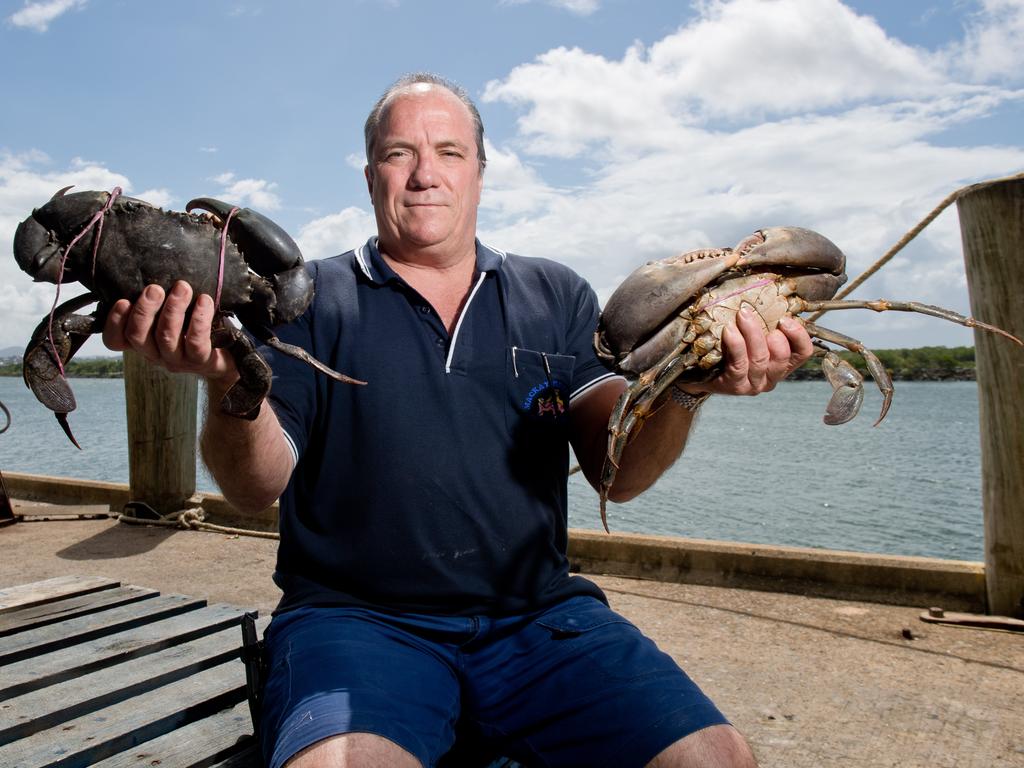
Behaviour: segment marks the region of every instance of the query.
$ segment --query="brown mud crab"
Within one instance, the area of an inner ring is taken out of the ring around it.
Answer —
[[[34,331],[24,356],[24,381],[42,403],[53,411],[70,440],[77,446],[66,417],[77,406],[63,368],[91,334],[101,331],[110,307],[121,297],[134,301],[151,282],[169,290],[178,279],[190,283],[197,297],[202,292],[214,297],[217,313],[213,343],[230,351],[241,377],[221,401],[222,412],[242,418],[254,418],[271,385],[271,370],[246,334],[224,319],[233,314],[257,340],[307,363],[340,382],[363,384],[322,364],[301,348],[279,341],[272,328],[299,318],[313,298],[313,287],[297,245],[285,231],[265,216],[208,197],[189,201],[184,212],[166,211],[119,192],[85,191],[68,194],[65,187],[18,225],[14,240],[14,254],[19,266],[36,280],[58,284],[56,306]],[[60,284],[75,279],[90,291],[57,306]],[[90,316],[74,312],[95,302],[97,309]]]
[[[777,227],[760,230],[731,248],[697,250],[640,266],[617,288],[604,307],[593,345],[600,358],[631,381],[610,415],[607,452],[600,480],[600,507],[602,523],[607,531],[606,502],[624,449],[631,436],[639,431],[660,395],[676,381],[705,381],[720,373],[722,357],[721,334],[743,305],[750,306],[763,322],[766,332],[775,328],[782,316],[824,310],[867,308],[878,312],[890,310],[916,312],[1001,334],[1022,345],[1022,341],[1003,330],[943,308],[916,302],[832,300],[837,290],[846,280],[844,254],[830,240],[815,232],[797,227]],[[811,335],[824,372],[833,390],[824,418],[825,424],[843,424],[856,417],[863,399],[863,378],[856,370],[822,343],[827,341],[862,355],[884,399],[877,425],[887,414],[893,394],[892,380],[877,357],[858,340],[797,317]]]

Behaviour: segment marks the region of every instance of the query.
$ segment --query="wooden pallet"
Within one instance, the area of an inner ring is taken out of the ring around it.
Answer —
[[[241,659],[243,610],[229,605],[207,605],[205,600],[159,592],[98,577],[61,577],[0,590],[0,766],[7,768],[140,767],[185,768],[205,766],[260,767],[246,696],[246,673]]]

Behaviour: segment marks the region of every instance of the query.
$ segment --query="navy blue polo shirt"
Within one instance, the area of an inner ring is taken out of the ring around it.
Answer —
[[[551,261],[506,254],[477,243],[477,273],[468,299],[450,336],[433,308],[382,260],[373,238],[358,250],[308,264],[316,289],[313,304],[297,322],[279,329],[282,340],[302,346],[337,371],[368,382],[365,387],[338,383],[275,351],[262,348],[275,372],[270,400],[297,460],[293,475],[281,499],[280,543],[275,580],[284,592],[278,611],[309,604],[368,605],[385,609],[457,615],[519,613],[580,593],[604,597],[594,584],[568,573],[567,532],[568,409],[571,400],[611,375],[591,350],[599,309],[591,287],[569,268]]]

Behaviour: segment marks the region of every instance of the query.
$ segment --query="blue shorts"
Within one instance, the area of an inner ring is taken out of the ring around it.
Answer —
[[[643,766],[674,741],[703,728],[728,721],[680,668],[633,625],[592,597],[577,597],[535,615],[497,618],[386,614],[362,608],[304,607],[275,616],[266,633],[269,669],[263,705],[262,744],[268,768],[278,768],[304,748],[331,735],[368,731],[393,741],[417,757],[424,766],[434,766],[452,748],[458,727],[460,748],[466,740],[478,740],[499,754],[530,764],[553,766]]]

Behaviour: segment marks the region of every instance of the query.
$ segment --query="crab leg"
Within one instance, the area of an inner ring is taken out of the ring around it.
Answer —
[[[1024,347],[1024,341],[1002,329],[972,318],[941,307],[916,302],[892,301],[881,299],[872,301],[834,300],[811,301],[795,298],[790,301],[797,306],[791,308],[794,314],[798,312],[812,312],[847,309],[870,309],[877,312],[892,311],[914,312],[932,316],[972,328],[977,327],[1006,337]]]
[[[643,374],[622,393],[609,419],[609,429],[608,448],[602,469],[599,494],[601,519],[605,529],[609,531],[606,512],[608,492],[614,481],[623,452],[631,437],[639,432],[652,409],[653,403],[675,380],[683,370],[693,365],[692,356],[682,354],[682,350],[689,346],[689,342],[682,342],[651,369]]]

